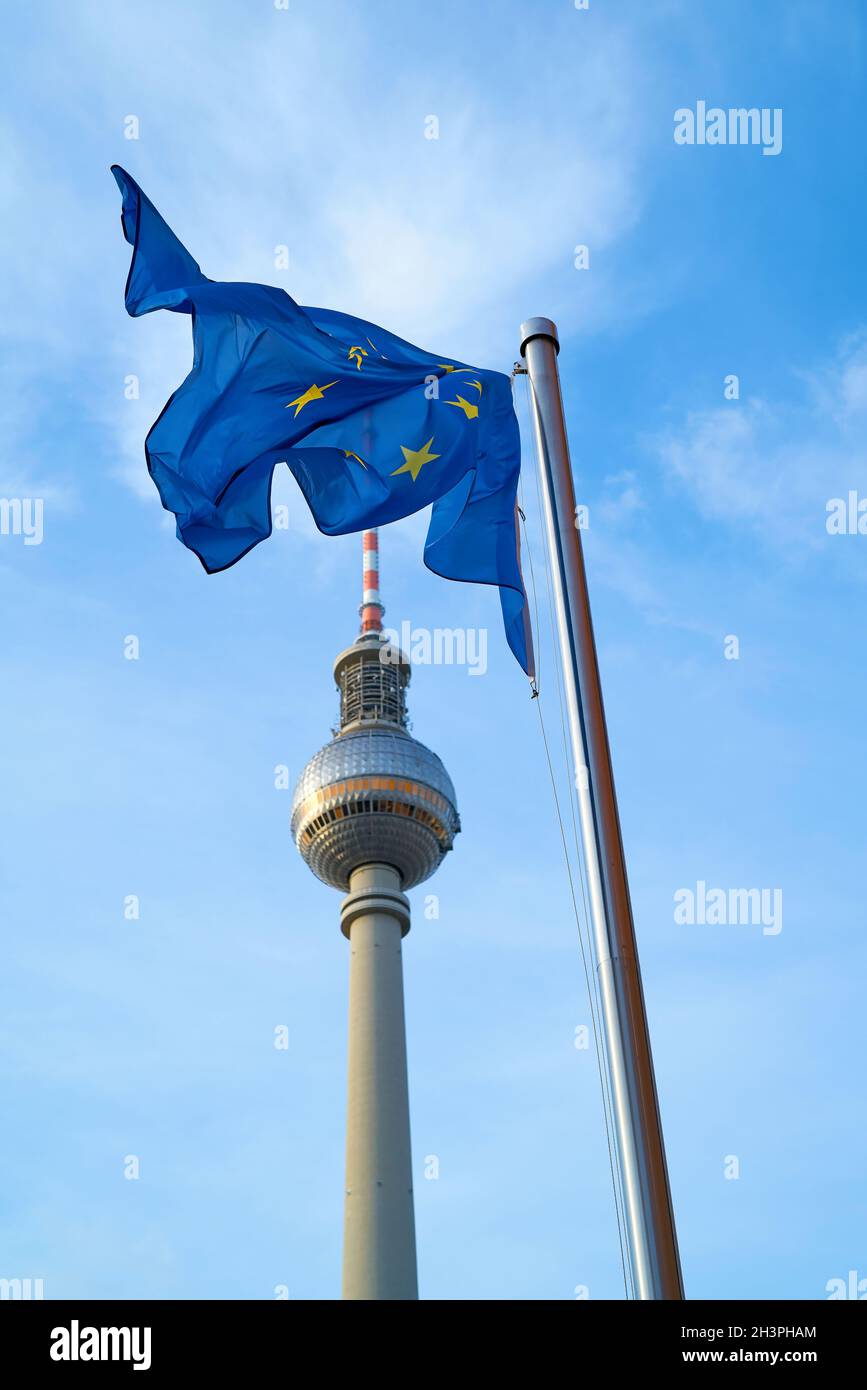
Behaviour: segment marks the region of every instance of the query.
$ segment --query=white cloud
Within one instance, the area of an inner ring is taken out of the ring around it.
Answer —
[[[648,442],[671,485],[689,495],[703,519],[748,527],[773,542],[818,545],[825,539],[825,503],[832,496],[845,496],[849,488],[867,488],[867,462],[863,445],[863,428],[867,405],[867,340],[863,331],[848,338],[833,361],[795,374],[807,391],[797,403],[775,403],[757,399],[734,401],[714,410],[690,412],[679,429],[663,432]]]
[[[640,210],[642,135],[634,120],[636,94],[643,79],[639,52],[614,25],[597,19],[592,51],[577,45],[569,97],[540,81],[530,101],[510,95],[526,89],[526,55],[503,43],[489,59],[501,68],[502,101],[455,61],[450,45],[417,50],[413,17],[396,15],[386,35],[355,7],[248,14],[220,4],[191,10],[159,3],[148,7],[85,5],[63,12],[48,61],[22,53],[23,80],[52,87],[52,120],[27,132],[27,157],[13,140],[17,210],[10,237],[20,260],[46,223],[46,166],[51,169],[51,203],[65,209],[58,236],[49,235],[24,316],[48,363],[81,376],[101,372],[102,400],[87,406],[114,436],[117,459],[113,472],[142,497],[150,493],[141,450],[145,429],[189,368],[190,352],[165,314],[121,328],[123,278],[129,257],[119,231],[119,199],[106,168],[113,159],[128,166],[211,277],[280,283],[302,303],[325,304],[365,315],[428,347],[508,369],[516,352],[519,320],[537,307],[529,287],[550,280],[553,310],[597,323],[607,316],[604,273],[572,270],[573,246],[580,241],[598,252],[632,229]],[[569,17],[526,36],[540,73],[557,55]],[[75,132],[83,169],[55,168],[51,157],[58,120]],[[122,378],[131,371],[142,377],[139,407],[123,399]],[[470,45],[487,28],[480,17],[468,16],[463,38]],[[132,113],[141,121],[139,140],[123,139],[123,120]],[[434,112],[440,119],[440,139],[424,139],[424,118]],[[274,247],[289,246],[289,271],[274,269]]]
[[[594,507],[594,512],[609,525],[616,525],[627,521],[635,514],[644,510],[646,505],[636,473],[632,470],[625,470],[619,474],[607,476],[604,481],[607,492]]]

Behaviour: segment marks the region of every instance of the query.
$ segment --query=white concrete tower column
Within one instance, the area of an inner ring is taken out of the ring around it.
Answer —
[[[343,1276],[344,1300],[413,1300],[418,1299],[401,940],[410,927],[409,902],[401,890],[401,875],[392,866],[376,863],[356,868],[349,877],[350,892],[341,905],[341,928],[350,941],[349,1054]]]

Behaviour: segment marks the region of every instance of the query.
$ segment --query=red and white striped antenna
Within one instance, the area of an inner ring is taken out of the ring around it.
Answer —
[[[378,529],[364,530],[362,538],[363,554],[363,587],[362,604],[359,610],[361,618],[361,634],[381,633],[383,626],[382,620],[385,609],[380,599]]]

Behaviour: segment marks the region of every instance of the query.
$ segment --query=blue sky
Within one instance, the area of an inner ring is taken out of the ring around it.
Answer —
[[[335,720],[330,661],[356,632],[361,542],[319,536],[288,476],[275,491],[291,522],[229,572],[209,578],[176,540],[145,471],[143,435],[190,365],[189,320],[176,315],[127,320],[122,297],[129,259],[110,162],[130,169],[211,277],[278,283],[300,301],[359,313],[426,347],[508,372],[526,316],[555,318],[578,496],[590,507],[587,559],[687,1291],[693,1297],[817,1297],[852,1268],[867,1278],[866,1130],[863,1117],[865,537],[827,534],[827,500],[866,492],[867,318],[863,253],[864,17],[856,4],[639,3],[364,3],[59,4],[50,2],[6,17],[13,62],[3,91],[3,428],[0,497],[44,500],[43,543],[0,534],[2,800],[0,903],[6,943],[0,998],[2,1277],[43,1277],[47,1297],[161,1297],[330,1298],[339,1294],[348,958],[335,894],[308,875],[288,836],[290,792],[274,789],[276,765],[299,773]],[[457,787],[464,832],[438,878],[412,894],[416,915],[405,958],[421,1296],[441,1300],[623,1296],[594,1058],[572,1045],[588,1007],[536,709],[502,638],[496,593],[441,581],[422,567],[423,517],[382,532],[382,579],[389,623],[489,629],[487,673],[419,665],[410,690],[414,732],[443,756]],[[675,144],[674,111],[697,104],[783,109],[783,151]],[[674,893],[697,885],[782,889],[783,929],[675,923]],[[542,591],[542,707],[557,748],[559,716]],[[537,581],[545,573],[530,447],[523,489]],[[425,893],[439,895],[439,920],[422,915]],[[140,660],[123,659],[126,636],[139,637]],[[123,918],[129,894],[140,897],[140,920]],[[589,246],[590,269],[575,269],[575,246]],[[139,1180],[123,1178],[128,1154],[140,1158]],[[276,1026],[289,1027],[289,1050],[274,1050]],[[425,1156],[438,1156],[440,1178],[424,1179]]]

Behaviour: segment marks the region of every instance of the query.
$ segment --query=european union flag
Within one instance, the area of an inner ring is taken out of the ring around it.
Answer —
[[[209,280],[129,174],[116,165],[111,168],[123,196],[122,226],[133,253],[125,293],[126,310],[134,317],[161,308],[192,315],[193,367],[146,436],[145,458],[165,508],[176,515],[178,536],[210,573],[230,567],[271,532],[270,482],[277,463],[285,460],[301,487],[320,530],[333,536],[393,522],[433,503],[424,556],[427,567],[446,578],[499,585],[507,642],[525,671],[531,675],[532,651],[519,553],[516,496],[521,446],[508,376],[429,354],[374,325],[333,310],[302,308],[282,289],[250,283],[222,283]]]

